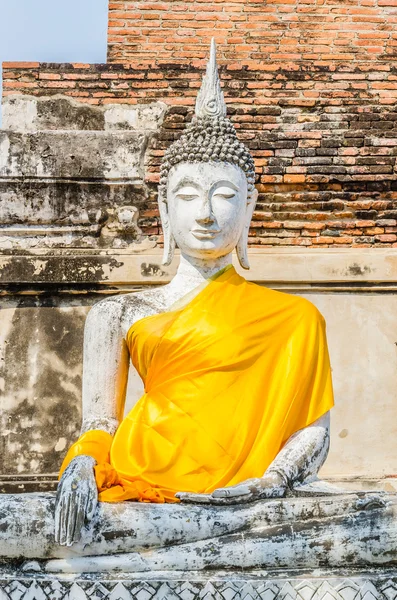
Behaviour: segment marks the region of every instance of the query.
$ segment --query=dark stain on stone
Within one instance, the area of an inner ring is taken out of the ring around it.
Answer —
[[[104,130],[105,122],[103,111],[96,107],[85,104],[78,104],[71,101],[67,98],[57,96],[52,98],[40,99],[37,104],[37,115],[40,121],[40,126],[44,129],[93,130]]]
[[[108,267],[111,271],[123,266],[123,262],[118,261],[113,257],[102,257],[93,259],[91,256],[77,256],[48,257],[41,259],[40,270],[36,266],[38,260],[37,256],[19,256],[9,260],[3,267],[1,271],[1,282],[5,284],[8,283],[12,286],[23,286],[25,282],[31,282],[30,286],[35,282],[42,282],[46,284],[46,289],[53,291],[50,284],[62,284],[66,282],[70,285],[74,282],[86,285],[96,283],[100,281],[106,281],[110,278],[105,272]],[[14,285],[13,282],[20,282]]]
[[[114,258],[111,258],[109,261],[108,265],[110,270],[121,268],[124,264],[124,262],[118,261]]]
[[[151,263],[142,263],[141,266],[141,275],[144,277],[151,277],[155,276],[157,277],[161,277],[166,275],[165,271],[163,271],[159,265]]]
[[[371,272],[371,268],[367,266],[362,266],[357,263],[354,263],[348,267],[347,272],[346,274],[351,275],[359,276],[363,276],[370,273]]]
[[[102,535],[104,540],[108,541],[115,540],[119,540],[125,538],[137,538],[137,533],[133,530],[129,530],[126,534],[126,530],[112,530],[110,531],[99,531]]]

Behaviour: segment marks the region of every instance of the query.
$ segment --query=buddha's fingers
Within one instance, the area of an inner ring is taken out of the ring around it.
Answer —
[[[211,494],[204,494],[184,492],[179,492],[174,495],[182,501],[180,502],[190,503],[211,504]]]
[[[75,528],[78,509],[78,503],[77,505],[78,497],[74,494],[69,496],[69,500],[68,513],[66,521],[66,538],[65,542],[66,546],[71,546],[73,543],[73,539]]]
[[[66,519],[66,538],[65,542],[66,546],[71,546],[73,543],[73,538],[75,529],[78,506],[77,505],[78,497],[75,493],[73,496],[70,493],[68,496],[69,502],[68,509],[68,513]]]
[[[190,493],[180,492],[175,494],[181,501],[183,503],[198,504],[202,504],[220,506],[224,506],[246,502],[252,500],[253,498],[251,494],[247,494],[235,496],[215,497],[211,494],[198,494]]]
[[[251,494],[252,490],[248,484],[244,483],[233,486],[225,488],[221,488],[217,489],[212,492],[212,498],[234,498],[240,496],[245,496]]]
[[[80,541],[82,529],[84,525],[86,514],[86,506],[87,502],[82,494],[78,494],[75,500],[74,507],[74,512],[73,519],[70,524],[69,535],[68,541],[67,545],[70,546],[74,543]]]
[[[60,542],[61,527],[61,523],[63,507],[63,499],[59,494],[59,490],[58,492],[56,501],[55,512],[54,535],[55,542],[59,544]]]
[[[70,496],[68,493],[63,500],[61,513],[60,520],[60,537],[59,541],[60,545],[66,545],[67,541],[67,531],[69,515],[70,501]]]
[[[86,505],[85,516],[87,521],[91,521],[95,513],[98,502],[98,493],[97,488],[95,482],[94,483],[93,489],[90,489]]]
[[[65,508],[65,495],[63,492],[63,477],[58,484],[56,496],[54,521],[55,519],[54,530],[54,534],[55,542],[59,544],[61,543],[62,522]]]

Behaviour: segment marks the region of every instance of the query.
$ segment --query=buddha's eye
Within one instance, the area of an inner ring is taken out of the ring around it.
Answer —
[[[191,186],[187,187],[187,186],[182,188],[177,192],[176,197],[183,200],[188,200],[186,201],[192,200],[198,197],[199,195],[198,190]]]
[[[230,199],[234,198],[236,194],[235,190],[227,186],[223,186],[214,190],[213,195],[213,197],[219,197],[225,199]]]

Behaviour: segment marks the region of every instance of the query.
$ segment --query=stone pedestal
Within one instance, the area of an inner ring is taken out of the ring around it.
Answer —
[[[285,600],[394,600],[397,596],[397,494],[352,493],[330,497],[299,497],[256,502],[245,506],[219,507],[124,503],[117,505],[102,504],[80,543],[69,548],[55,545],[53,535],[54,495],[48,494],[0,495],[0,600],[87,600],[213,599],[224,600],[244,599]]]

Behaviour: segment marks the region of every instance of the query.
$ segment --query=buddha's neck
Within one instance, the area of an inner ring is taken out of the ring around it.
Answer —
[[[226,255],[215,259],[200,259],[188,256],[181,253],[180,263],[176,274],[169,284],[170,291],[182,290],[186,293],[192,290],[210,277],[214,275],[223,268],[232,263],[232,252]]]

